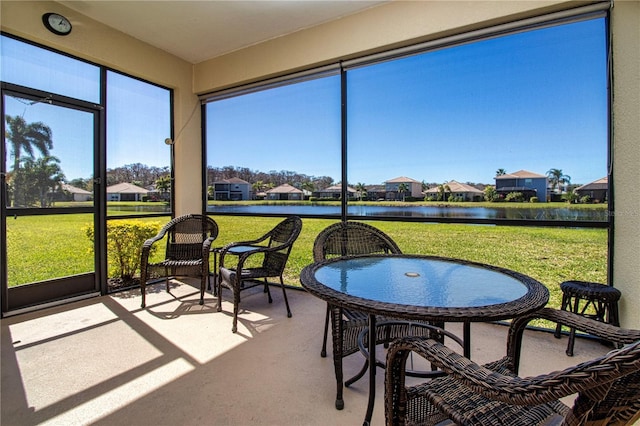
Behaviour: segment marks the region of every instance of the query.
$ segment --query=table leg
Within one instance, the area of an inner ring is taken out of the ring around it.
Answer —
[[[369,351],[369,397],[366,415],[362,426],[369,426],[371,421],[374,406],[376,389],[376,339],[377,335],[376,326],[376,316],[372,314],[369,314],[369,343],[368,347]]]
[[[213,286],[212,293],[214,297],[217,296],[217,281],[218,277],[217,264],[218,249],[214,248],[211,252],[213,255]]]
[[[470,322],[466,320],[463,324],[463,354],[466,358],[471,359],[470,338],[471,334],[470,329]]]

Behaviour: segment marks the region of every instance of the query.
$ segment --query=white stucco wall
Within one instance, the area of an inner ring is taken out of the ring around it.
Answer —
[[[614,208],[613,280],[615,286],[623,292],[620,304],[621,324],[626,327],[640,329],[640,197],[637,192],[640,185],[640,1],[615,1],[611,16],[613,52],[613,94],[612,117],[613,130]]]

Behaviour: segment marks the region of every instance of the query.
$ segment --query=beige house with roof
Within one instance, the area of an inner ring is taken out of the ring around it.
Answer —
[[[90,201],[93,197],[93,193],[89,191],[67,184],[62,184],[61,189],[66,193],[67,193],[69,198],[73,201],[82,202],[86,201]]]
[[[149,191],[148,190],[138,186],[131,183],[118,183],[120,184],[113,185],[106,188],[107,196],[107,201],[143,201],[143,197],[148,195]]]
[[[389,200],[401,200],[406,197],[422,198],[422,183],[409,177],[402,176],[383,182],[385,183],[386,199]],[[400,193],[399,189],[402,184],[406,185],[407,191],[404,193]]]
[[[304,194],[302,190],[296,188],[289,184],[284,184],[274,188],[266,191],[266,196],[268,200],[302,200]]]
[[[452,181],[442,184],[448,186],[447,197],[452,196],[456,198],[461,199],[464,201],[482,201],[485,193],[481,190],[470,185],[462,183],[452,180]],[[425,196],[437,196],[440,191],[439,186],[437,186],[429,189],[424,192]]]
[[[574,190],[581,197],[588,196],[592,202],[604,202],[608,200],[608,177],[602,178],[579,187]]]
[[[320,198],[332,198],[339,199],[342,194],[342,185],[334,185],[321,190],[314,191],[313,196]],[[347,186],[346,190],[347,190],[349,200],[356,197],[357,191],[353,188]]]

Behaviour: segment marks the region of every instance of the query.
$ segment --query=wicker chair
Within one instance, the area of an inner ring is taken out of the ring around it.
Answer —
[[[291,250],[302,229],[302,220],[296,216],[291,216],[281,222],[266,234],[257,239],[249,241],[235,242],[227,245],[220,250],[220,264],[217,295],[218,297],[217,310],[222,311],[222,286],[232,290],[234,307],[232,332],[237,332],[237,323],[238,307],[241,300],[240,291],[259,285],[264,285],[264,290],[268,295],[268,302],[272,303],[269,287],[268,278],[279,277],[287,311],[287,317],[292,316],[287,297],[283,277],[283,273]],[[226,257],[231,255],[238,256],[237,265],[233,268],[225,267]],[[262,256],[261,266],[252,267],[250,259]]]
[[[349,255],[401,253],[400,249],[390,237],[375,227],[359,222],[348,221],[333,224],[321,231],[314,242],[313,251],[314,261],[318,262],[327,259]],[[369,366],[367,361],[358,374],[344,383],[343,378],[342,359],[359,351],[358,337],[362,331],[368,328],[368,314],[353,310],[330,306],[328,303],[325,320],[324,333],[321,356],[326,358],[326,348],[329,322],[331,326],[333,342],[333,355],[337,389],[335,407],[340,410],[344,408],[343,393],[343,385],[348,386],[363,376]],[[411,327],[407,325],[402,327],[396,327],[396,331],[390,337],[388,328],[378,330],[377,343],[388,342],[394,336],[409,334],[408,330],[419,330],[418,333],[428,333],[428,329]]]
[[[573,425],[629,425],[640,419],[640,330],[623,329],[569,312],[547,308],[513,321],[509,331],[506,358],[481,366],[433,340],[421,338],[404,338],[392,343],[388,352],[385,382],[385,413],[387,425],[402,425],[409,424],[432,425],[447,419],[461,425],[546,425],[550,424]],[[536,318],[542,318],[573,327],[609,341],[627,345],[596,359],[562,370],[533,377],[521,378],[517,376],[523,332],[528,322]],[[411,351],[427,359],[448,373],[446,377],[436,379],[413,386],[405,386],[405,361]],[[578,393],[572,409],[563,404],[559,399]]]
[[[207,216],[192,214],[176,217],[165,225],[156,236],[145,241],[142,248],[141,257],[141,294],[142,298],[141,307],[145,308],[146,283],[150,278],[164,276],[166,281],[166,291],[169,291],[169,277],[177,275],[193,275],[201,277],[200,298],[200,305],[204,305],[204,293],[208,283],[209,275],[209,255],[211,243],[216,239],[219,230],[215,221]],[[162,261],[155,263],[148,262],[153,244],[166,237],[166,246],[165,257]]]

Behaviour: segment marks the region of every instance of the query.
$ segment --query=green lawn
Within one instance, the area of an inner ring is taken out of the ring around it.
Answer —
[[[543,228],[521,227],[367,221],[392,236],[404,252],[453,257],[491,264],[515,270],[529,275],[545,284],[551,292],[550,305],[558,307],[561,301],[560,282],[570,279],[603,282],[607,280],[607,230],[598,229]],[[23,217],[7,220],[9,286],[92,270],[93,255],[90,244],[82,229],[92,221],[90,215],[60,215]],[[229,242],[255,238],[265,233],[282,219],[276,218],[213,216],[220,228],[220,234],[214,245],[219,246]],[[303,230],[292,251],[284,281],[292,285],[299,285],[299,274],[302,268],[312,262],[312,245],[317,234],[335,220],[304,219]],[[140,220],[164,223],[166,218],[145,218]]]

